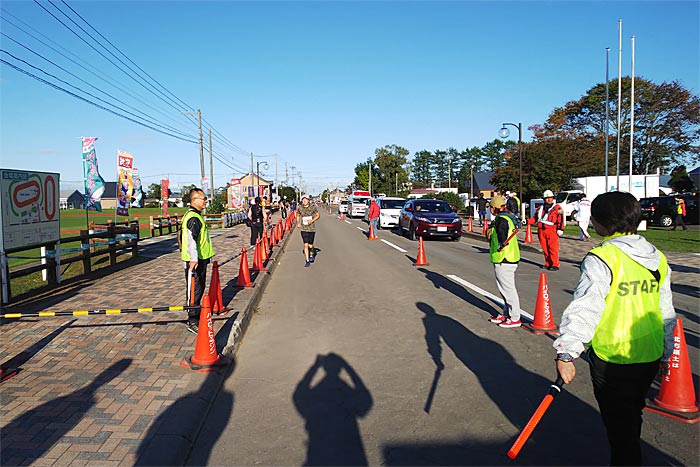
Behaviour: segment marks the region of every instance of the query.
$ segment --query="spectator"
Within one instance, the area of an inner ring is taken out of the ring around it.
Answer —
[[[209,235],[207,226],[201,214],[208,200],[202,189],[194,188],[189,193],[190,207],[182,218],[181,245],[181,258],[184,263],[186,282],[186,306],[199,306],[206,286],[206,276],[207,266],[215,252]],[[187,329],[197,335],[200,313],[200,309],[188,309]],[[191,276],[195,277],[193,290]]]
[[[483,225],[486,218],[487,213],[486,208],[488,200],[484,198],[484,194],[479,192],[479,196],[476,202],[479,217],[480,225]]]
[[[264,226],[264,216],[265,216],[260,197],[256,197],[253,204],[250,207],[247,214],[251,231],[250,243],[252,248],[254,247],[258,239],[262,239],[262,234]]]
[[[380,213],[380,208],[375,200],[371,200],[369,208],[368,217],[369,222],[373,228],[376,235],[378,228],[378,224]]]
[[[581,265],[581,275],[571,303],[564,311],[559,329],[561,334],[552,345],[556,350],[556,370],[566,384],[571,383],[577,372],[573,361],[587,350],[594,393],[606,430],[611,452],[610,465],[642,465],[640,437],[645,397],[657,373],[668,371],[668,360],[673,350],[673,333],[676,320],[670,283],[671,271],[664,255],[644,238],[635,233],[642,217],[639,203],[633,195],[623,192],[609,192],[597,196],[592,204],[592,223],[597,233],[603,237],[603,242],[586,255]]]
[[[577,203],[576,208],[577,214],[576,219],[578,223],[580,234],[579,240],[584,241],[589,241],[591,237],[588,231],[589,224],[591,215],[591,201],[587,198],[585,193],[583,193],[582,197]]]

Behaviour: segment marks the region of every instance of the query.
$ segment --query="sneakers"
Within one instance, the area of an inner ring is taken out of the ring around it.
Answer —
[[[308,260],[305,264],[305,267],[308,267],[306,268],[310,267],[310,263],[311,264]]]
[[[499,324],[498,323],[499,327],[508,328],[516,328],[521,326],[521,321],[519,320],[515,321],[510,319],[508,319],[503,322]]]
[[[314,263],[315,259],[315,254],[314,256],[310,256],[309,261],[310,263]]]
[[[198,334],[198,324],[197,322],[192,320],[188,320],[187,325],[187,330],[195,335]]]
[[[491,323],[500,324],[506,321],[507,319],[505,316],[501,315],[497,316],[490,319],[489,320]]]

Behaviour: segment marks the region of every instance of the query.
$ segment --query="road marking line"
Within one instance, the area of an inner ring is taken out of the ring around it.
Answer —
[[[357,229],[363,231],[364,233],[364,229],[363,228],[358,226],[357,228],[356,226]]]
[[[346,223],[351,224],[352,224],[350,221],[346,220],[345,221]]]
[[[403,253],[406,253],[407,251],[393,244],[386,240],[382,239],[380,239],[380,241]]]
[[[449,279],[462,285],[486,297],[491,299],[500,305],[503,306],[504,303],[502,299],[479,287],[455,275],[446,275]],[[521,315],[526,317],[532,321],[534,321],[534,316],[526,312],[521,309]]]

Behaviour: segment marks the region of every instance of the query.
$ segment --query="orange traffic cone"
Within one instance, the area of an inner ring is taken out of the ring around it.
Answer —
[[[339,221],[340,219],[340,221],[344,221],[345,219],[344,212],[341,212],[340,215]]]
[[[528,223],[526,229],[526,231],[524,243],[533,243],[532,230],[531,224]]]
[[[488,227],[489,229],[489,224],[488,220],[485,219],[483,224],[482,235],[486,236],[487,235]]]
[[[220,355],[216,348],[215,334],[212,319],[209,297],[205,295],[202,300],[199,325],[196,341],[195,350],[193,356],[181,362],[181,366],[204,373],[212,372],[218,367],[227,365],[232,362],[228,359]]]
[[[534,322],[531,324],[526,324],[525,327],[535,334],[559,334],[556,326],[553,320],[553,315],[547,281],[544,271],[540,276],[540,277],[534,315]]]
[[[238,276],[237,280],[236,287],[253,287],[254,285],[250,278],[250,274],[246,249],[244,246],[242,249]]]
[[[284,237],[284,232],[281,221],[280,223],[278,223],[277,227],[278,243],[281,242]]]
[[[210,302],[212,306],[212,312],[218,315],[226,313],[222,301],[222,297],[220,281],[218,261],[214,261],[212,267],[212,275],[209,287],[209,296]]]
[[[373,224],[370,221],[370,226],[368,236],[368,240],[378,240],[378,238],[374,230]]]
[[[272,248],[277,246],[277,237],[276,230],[273,226],[270,231],[270,250],[272,250]]]
[[[269,252],[269,246],[267,234],[267,230],[264,230],[262,235],[261,250],[261,257],[263,262],[267,261],[268,260]]]
[[[467,231],[469,232],[473,232],[473,220],[471,216],[468,219],[468,227]]]
[[[414,262],[413,266],[429,266],[429,263],[427,262],[424,250],[423,237],[419,235],[418,239],[419,241],[417,258],[415,264]]]
[[[259,239],[257,239],[255,248],[254,253],[253,267],[252,268],[253,271],[264,272],[266,271],[264,267],[262,256],[262,248],[261,243]]]
[[[673,353],[669,361],[669,369],[662,381],[658,395],[648,405],[645,409],[689,424],[694,424],[700,421],[700,414],[695,391],[681,318],[677,318],[674,333],[674,344]]]

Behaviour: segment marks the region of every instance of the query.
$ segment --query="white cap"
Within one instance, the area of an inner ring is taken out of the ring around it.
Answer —
[[[543,194],[543,198],[554,197],[554,195],[552,191],[550,190],[545,190]]]
[[[507,191],[505,192],[506,196],[510,196],[511,194],[511,192],[509,191]]]
[[[309,198],[308,194],[303,194],[301,197],[301,199],[307,198],[308,200]]]

